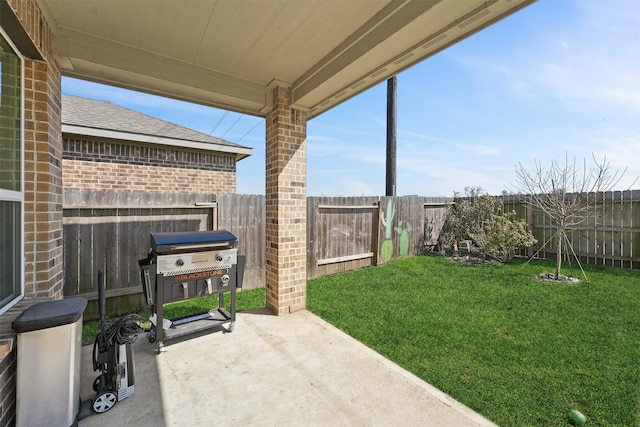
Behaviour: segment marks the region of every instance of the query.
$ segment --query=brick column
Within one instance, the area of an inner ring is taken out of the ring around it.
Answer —
[[[60,100],[60,74],[53,62],[25,60],[25,106],[24,110],[25,122],[24,150],[25,158],[25,296],[59,299],[63,298],[63,211],[62,172],[61,168],[62,150]]]
[[[266,116],[266,288],[266,306],[278,315],[289,313],[306,307],[306,118],[304,112],[289,107],[290,95],[288,89],[278,86],[273,91],[274,107]]]

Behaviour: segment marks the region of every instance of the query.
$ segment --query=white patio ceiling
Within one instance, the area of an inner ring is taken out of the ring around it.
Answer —
[[[305,110],[311,118],[516,11],[536,0],[529,0],[250,0],[37,0],[54,32],[54,52],[64,75],[184,100],[264,117],[271,107],[271,87],[278,82],[291,88],[293,107]]]

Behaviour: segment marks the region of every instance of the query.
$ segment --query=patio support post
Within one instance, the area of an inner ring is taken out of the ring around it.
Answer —
[[[290,93],[288,88],[277,85],[273,88],[273,107],[266,117],[266,267],[265,271],[266,287],[266,306],[278,316],[306,308],[306,118],[304,112],[290,107]]]

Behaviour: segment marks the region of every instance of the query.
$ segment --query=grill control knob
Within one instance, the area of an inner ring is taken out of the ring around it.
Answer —
[[[180,259],[179,258],[176,262],[176,265],[180,267],[183,266],[184,266],[184,260]]]
[[[230,280],[230,279],[229,275],[226,275],[226,274],[222,276],[221,281],[224,285],[228,284]]]
[[[223,259],[222,255],[218,254],[217,256],[216,254],[216,258],[215,256],[216,261],[220,262],[224,260]]]

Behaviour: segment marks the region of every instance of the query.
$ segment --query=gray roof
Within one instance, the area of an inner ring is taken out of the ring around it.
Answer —
[[[63,133],[150,143],[230,153],[235,153],[237,161],[252,154],[251,148],[230,142],[169,122],[146,115],[142,113],[125,108],[109,102],[68,95],[62,95],[62,129]]]

